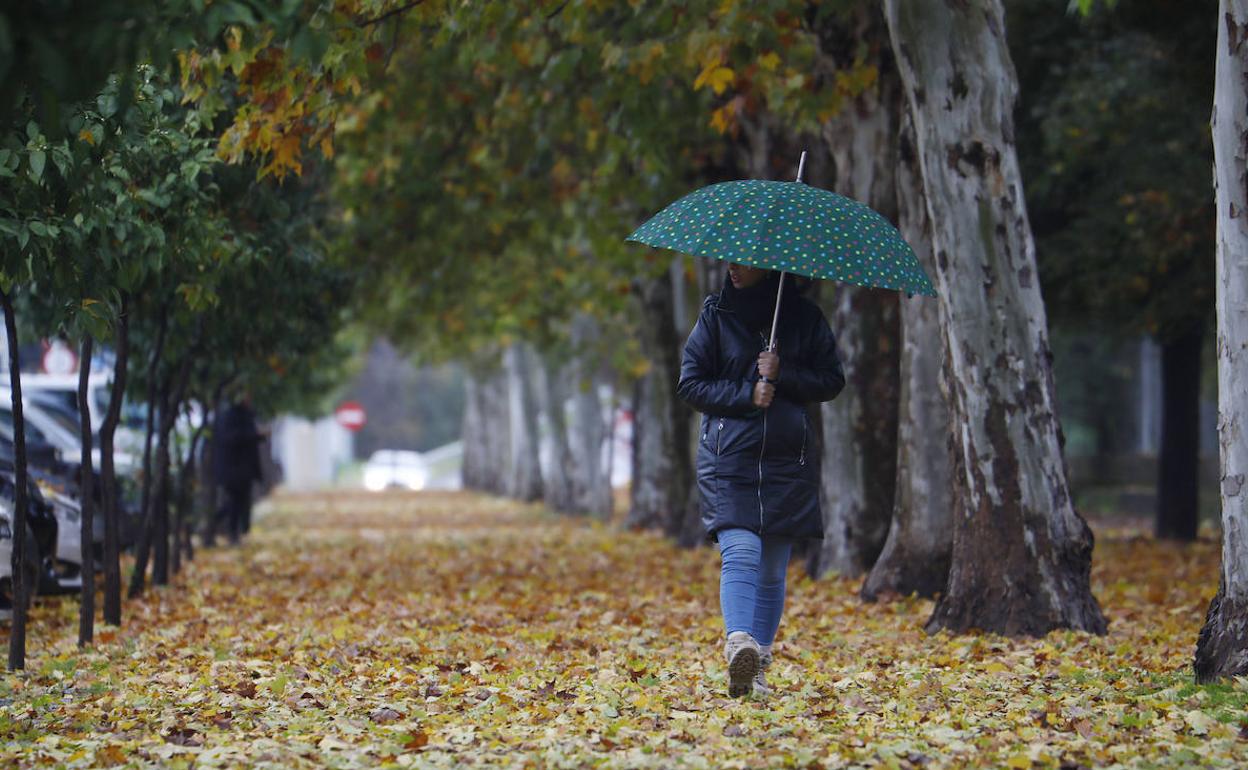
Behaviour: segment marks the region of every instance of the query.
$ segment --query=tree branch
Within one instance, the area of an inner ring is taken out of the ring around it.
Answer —
[[[356,24],[360,27],[366,27],[380,23],[392,17],[402,14],[423,3],[425,0],[412,0],[412,1],[383,13],[371,19],[357,20]]]

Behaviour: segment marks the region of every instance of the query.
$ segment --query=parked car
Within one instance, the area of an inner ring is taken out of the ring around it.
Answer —
[[[30,586],[29,597],[31,598],[42,590],[59,588],[53,569],[59,534],[58,522],[54,512],[33,480],[29,478],[27,487],[28,501],[25,556],[26,584]],[[0,619],[11,617],[13,606],[12,571],[12,547],[15,535],[13,523],[13,507],[16,495],[16,488],[11,471],[0,470]]]
[[[24,399],[50,410],[55,410],[68,415],[74,427],[73,432],[78,435],[78,375],[23,374],[22,385]],[[143,446],[146,418],[146,405],[125,400],[121,406],[120,420],[114,435],[115,457],[119,473],[137,469],[137,462]],[[98,432],[103,422],[111,396],[112,371],[91,373],[88,380],[88,399],[91,406],[91,426],[98,447]]]
[[[81,433],[76,409],[71,412],[60,402],[45,405],[23,392],[23,414],[28,445],[32,442],[49,445],[56,448],[60,461],[78,463],[81,452]],[[13,420],[11,389],[0,386],[0,431],[12,438]],[[114,466],[118,475],[128,475],[138,470],[138,456],[115,444]],[[99,469],[100,451],[97,440],[93,446],[92,456],[94,468]]]
[[[0,620],[6,621],[11,620],[14,603],[14,595],[12,577],[12,555],[14,538],[12,508],[11,503],[6,500],[0,500]],[[28,527],[25,534],[26,540],[24,559],[25,568],[25,585],[37,588],[39,571],[39,549],[33,531]],[[36,591],[32,590],[29,595],[33,598]]]
[[[419,490],[424,488],[428,479],[428,466],[421,453],[407,450],[387,450],[376,450],[364,465],[363,472],[363,482],[366,489],[373,491],[380,491],[392,488]]]

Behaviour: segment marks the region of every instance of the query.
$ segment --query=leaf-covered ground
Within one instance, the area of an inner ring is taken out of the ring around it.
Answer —
[[[0,767],[394,767],[522,766],[541,767],[1236,767],[1248,764],[1248,729],[1241,732],[1248,682],[1196,688],[1189,677],[1193,644],[1216,580],[1217,549],[1211,541],[1184,548],[1101,531],[1094,571],[1095,588],[1112,622],[1105,638],[1066,632],[1028,641],[923,634],[927,600],[864,606],[856,597],[857,580],[809,581],[796,565],[773,677],[778,693],[767,702],[727,699],[717,606],[717,555],[710,549],[681,553],[657,537],[553,517],[534,508],[463,494],[332,495],[278,498],[244,547],[202,553],[174,585],[129,605],[124,628],[103,631],[95,651],[76,650],[74,600],[42,600],[33,614],[28,672],[0,679]]]

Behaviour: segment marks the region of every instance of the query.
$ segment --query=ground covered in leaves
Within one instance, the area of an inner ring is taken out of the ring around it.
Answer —
[[[1248,764],[1248,681],[1199,688],[1191,683],[1190,654],[1217,577],[1217,544],[1165,545],[1121,532],[1100,532],[1094,571],[1095,589],[1111,621],[1107,637],[1058,632],[1038,641],[924,634],[921,627],[932,605],[919,599],[865,606],[856,598],[857,580],[806,580],[796,564],[772,678],[778,693],[766,702],[727,699],[717,604],[717,555],[710,549],[682,553],[657,537],[551,516],[536,509],[461,493],[289,496],[272,501],[246,546],[201,553],[175,584],[128,605],[125,626],[101,632],[95,650],[76,650],[73,598],[41,600],[32,616],[28,672],[0,678],[0,766],[29,767],[822,767],[1236,767]]]

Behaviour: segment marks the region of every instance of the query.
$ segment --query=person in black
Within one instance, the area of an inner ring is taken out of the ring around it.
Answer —
[[[702,521],[708,536],[718,542],[722,558],[720,596],[725,625],[730,697],[770,692],[762,672],[768,667],[784,604],[786,570],[793,542],[824,535],[819,500],[819,441],[807,407],[834,398],[846,383],[833,335],[819,307],[789,286],[783,295],[774,351],[768,345],[780,274],[733,263],[722,291],[709,296],[684,348],[677,394],[702,414],[696,476],[701,495]]]
[[[253,483],[262,479],[259,445],[265,436],[257,429],[255,416],[247,397],[232,403],[217,415],[213,433],[213,461],[215,481],[224,490],[224,501],[217,518],[224,520],[230,542],[237,543],[241,535],[247,533],[250,528]]]

